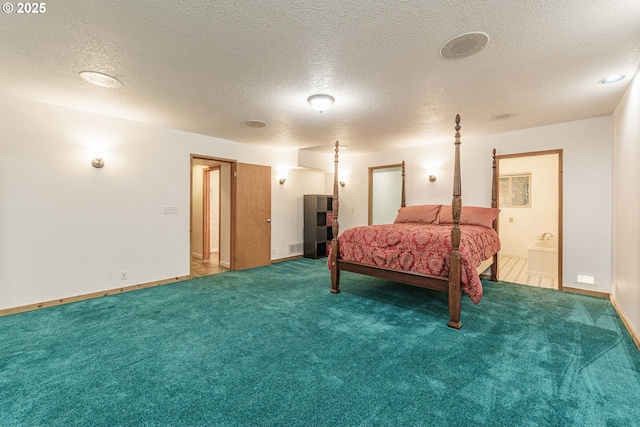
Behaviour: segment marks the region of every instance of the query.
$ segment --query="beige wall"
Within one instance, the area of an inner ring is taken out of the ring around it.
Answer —
[[[640,79],[637,75],[614,112],[613,198],[613,278],[612,295],[638,336],[640,331],[640,191]]]

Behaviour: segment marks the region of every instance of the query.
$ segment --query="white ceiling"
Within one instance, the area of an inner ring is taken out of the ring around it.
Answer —
[[[62,0],[46,3],[45,14],[0,14],[0,93],[71,107],[231,140],[283,149],[304,148],[327,151],[337,139],[356,153],[425,144],[452,138],[455,113],[462,115],[463,135],[481,135],[611,114],[640,64],[640,0],[311,0],[119,1]],[[486,47],[474,56],[453,60],[440,57],[439,50],[447,40],[470,31],[483,31],[491,37]],[[82,70],[100,71],[114,76],[125,84],[119,89],[108,89],[88,84],[77,75]],[[337,99],[330,110],[318,114],[306,101],[308,95],[326,92]],[[627,74],[626,80],[608,85],[597,84],[600,79],[612,74]],[[242,124],[250,119],[266,121],[269,126],[257,129]],[[488,121],[490,116],[517,112],[516,118]]]

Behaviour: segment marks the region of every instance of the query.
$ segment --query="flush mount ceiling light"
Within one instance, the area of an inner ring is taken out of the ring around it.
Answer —
[[[117,79],[116,78],[103,73],[92,71],[83,71],[78,74],[84,79],[84,80],[92,84],[103,87],[110,88],[118,88],[122,86],[122,82]]]
[[[455,37],[446,42],[440,49],[440,55],[445,58],[452,59],[457,59],[469,56],[478,52],[485,47],[489,40],[489,36],[483,32],[469,32]]]
[[[613,75],[602,79],[598,82],[601,84],[605,84],[614,83],[623,80],[626,76],[624,75]]]
[[[328,110],[331,106],[335,100],[335,98],[329,95],[323,94],[318,94],[310,96],[306,99],[312,107],[316,110],[322,113],[324,111]]]
[[[244,121],[244,124],[249,127],[258,128],[266,127],[267,125],[267,123],[263,121],[259,120],[248,120]]]

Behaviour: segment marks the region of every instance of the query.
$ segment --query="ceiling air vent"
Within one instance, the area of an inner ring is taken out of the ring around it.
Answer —
[[[458,59],[472,55],[483,49],[489,41],[489,36],[483,32],[470,32],[455,37],[446,42],[441,48],[440,53],[442,57],[450,59]]]

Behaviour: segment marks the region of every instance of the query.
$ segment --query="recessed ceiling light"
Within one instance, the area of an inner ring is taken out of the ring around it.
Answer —
[[[496,114],[489,117],[488,116],[488,120],[496,121],[500,120],[504,120],[512,118],[518,115],[516,114],[518,113],[502,113],[500,114]]]
[[[607,84],[617,82],[622,80],[627,76],[623,75],[613,75],[602,79],[598,82],[601,84]]]
[[[248,120],[244,121],[244,124],[249,127],[258,128],[266,127],[267,125],[267,123],[263,121],[259,120]]]
[[[478,52],[485,47],[489,40],[489,36],[483,32],[470,32],[455,37],[446,42],[440,49],[440,53],[442,57],[450,59],[457,59],[469,56]]]
[[[92,84],[103,87],[112,88],[118,88],[122,86],[122,82],[117,79],[116,78],[103,73],[92,71],[83,71],[78,74],[84,79],[84,80]]]

